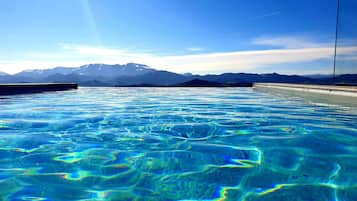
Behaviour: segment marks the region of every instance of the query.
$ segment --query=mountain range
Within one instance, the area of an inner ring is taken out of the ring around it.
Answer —
[[[145,65],[133,63],[129,63],[124,65],[92,64],[85,65],[78,67],[58,67],[50,69],[38,70],[28,70],[12,75],[0,72],[0,83],[29,83],[52,82],[56,83],[61,82],[75,82],[82,86],[216,86],[225,86],[241,84],[258,82],[289,83],[324,84],[332,82],[331,76],[312,76],[284,75],[275,73],[265,74],[243,73],[231,73],[200,75],[194,75],[190,73],[180,74],[167,71],[157,70]],[[347,74],[337,76],[333,81],[338,82],[346,82],[357,84],[357,74]]]

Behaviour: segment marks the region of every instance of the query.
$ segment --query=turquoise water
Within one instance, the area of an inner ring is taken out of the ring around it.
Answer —
[[[269,94],[241,88],[81,88],[75,91],[71,91],[4,97],[0,98],[0,200],[38,200],[65,201],[78,200],[199,200],[274,201],[357,201],[357,109],[352,107],[316,103],[297,97]]]

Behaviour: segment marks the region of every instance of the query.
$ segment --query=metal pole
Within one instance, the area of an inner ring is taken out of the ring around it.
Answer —
[[[337,4],[336,21],[336,27],[335,38],[334,55],[333,73],[333,82],[335,82],[336,70],[336,65],[337,49],[338,36],[339,20],[339,16],[340,4],[340,0],[337,0]]]

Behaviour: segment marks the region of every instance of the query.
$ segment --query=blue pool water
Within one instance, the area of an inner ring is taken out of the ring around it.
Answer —
[[[296,97],[257,92],[251,89],[231,88],[81,88],[74,91],[70,91],[6,97],[0,98],[0,200],[38,200],[64,201],[79,200],[143,200],[208,200],[263,201],[357,201],[357,110],[353,107],[323,104]]]

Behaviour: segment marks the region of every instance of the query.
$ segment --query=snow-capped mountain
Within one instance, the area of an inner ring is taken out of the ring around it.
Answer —
[[[136,76],[144,74],[151,72],[154,72],[155,70],[145,65],[138,64],[132,63],[127,63],[129,64],[121,65],[117,65],[95,64],[91,64],[82,66],[73,73],[86,76],[92,76],[94,75],[104,77],[113,77],[132,76]]]
[[[115,64],[117,65],[99,64],[91,64],[85,65],[78,67],[57,67],[52,69],[36,70],[31,70],[23,71],[19,73],[15,74],[15,76],[24,77],[30,77],[39,79],[58,74],[59,75],[72,75],[70,74],[89,77],[93,77],[112,78],[126,76],[136,76],[155,71],[155,70],[145,65],[132,63],[127,64],[123,65]]]

